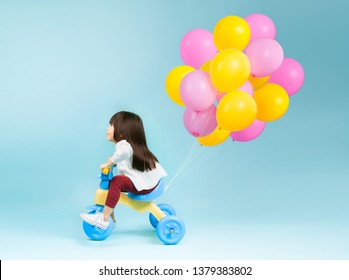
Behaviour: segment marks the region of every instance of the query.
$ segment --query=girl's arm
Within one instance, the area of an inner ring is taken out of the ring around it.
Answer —
[[[113,165],[114,165],[116,164],[112,162],[110,157],[109,157],[107,162],[102,164],[100,167],[101,171],[102,170],[105,168],[109,168]]]
[[[100,168],[102,170],[105,168],[109,168],[113,165],[116,166],[117,162],[120,162],[130,157],[132,153],[132,149],[131,145],[127,142],[122,142],[122,141],[115,146],[115,151],[111,158],[109,157],[107,162],[101,165]]]

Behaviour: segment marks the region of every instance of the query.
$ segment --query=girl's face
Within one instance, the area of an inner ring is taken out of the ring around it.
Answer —
[[[114,137],[114,132],[115,130],[113,125],[109,124],[109,127],[107,129],[107,136],[106,136],[108,141],[115,142]]]

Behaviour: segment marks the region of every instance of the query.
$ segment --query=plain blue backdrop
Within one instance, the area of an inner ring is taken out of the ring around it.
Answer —
[[[140,1],[81,1],[27,1],[0,1],[0,206],[1,212],[0,259],[349,259],[349,189],[348,112],[349,96],[346,90],[349,59],[346,17],[349,4],[343,0],[327,2],[309,1],[241,1],[158,0]],[[167,74],[174,67],[182,64],[178,47],[183,36],[192,29],[204,28],[212,31],[217,21],[227,15],[246,16],[253,13],[264,13],[274,20],[277,30],[277,37],[286,55],[300,61],[305,71],[305,82],[301,90],[291,98],[289,110],[283,118],[268,124],[262,135],[253,142],[239,143],[228,140],[218,147],[202,147],[185,130],[182,121],[183,109],[168,98],[164,85]],[[96,176],[99,166],[113,151],[113,145],[105,140],[105,134],[110,116],[120,110],[134,111],[143,118],[149,145],[169,173],[168,182],[175,178],[165,194],[158,200],[173,205],[187,226],[187,234],[177,246],[163,246],[157,239],[146,214],[139,214],[123,206],[117,208],[117,229],[105,242],[90,242],[83,233],[79,213],[92,203],[99,182]]]

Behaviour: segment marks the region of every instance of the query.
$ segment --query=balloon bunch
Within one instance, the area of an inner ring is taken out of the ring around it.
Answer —
[[[233,16],[228,16],[221,19],[216,24],[212,34],[209,30],[197,29],[188,32],[183,38],[180,45],[180,55],[185,65],[177,66],[170,71],[166,79],[166,90],[170,98],[177,104],[186,107],[183,119],[185,127],[190,134],[197,138],[202,145],[211,146],[220,144],[230,136],[233,140],[244,142],[253,140],[263,132],[266,122],[274,121],[282,117],[287,111],[289,104],[289,97],[296,93],[302,86],[304,79],[304,72],[302,66],[295,60],[291,58],[285,58],[281,45],[275,40],[276,30],[274,23],[270,18],[262,14],[252,14],[244,18]]]

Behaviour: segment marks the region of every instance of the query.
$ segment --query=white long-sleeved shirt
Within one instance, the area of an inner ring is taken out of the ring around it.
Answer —
[[[139,171],[132,168],[133,150],[130,144],[126,140],[122,140],[117,142],[115,146],[115,151],[111,158],[111,161],[116,164],[120,174],[124,175],[130,178],[133,183],[135,187],[138,191],[150,189],[156,186],[161,178],[167,176],[167,174],[163,167],[157,162],[155,168],[149,171]]]

